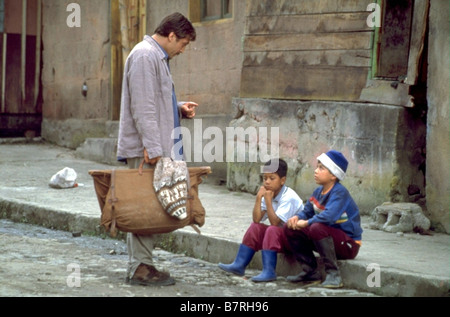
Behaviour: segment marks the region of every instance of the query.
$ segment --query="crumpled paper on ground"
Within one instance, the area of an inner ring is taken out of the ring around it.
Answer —
[[[77,186],[76,180],[77,178],[77,174],[75,170],[71,168],[66,167],[51,177],[49,184],[50,187],[59,189],[63,189],[72,188]]]

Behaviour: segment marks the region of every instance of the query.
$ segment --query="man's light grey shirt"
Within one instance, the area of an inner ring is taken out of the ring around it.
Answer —
[[[172,152],[174,142],[171,136],[174,126],[174,112],[172,102],[173,82],[164,52],[150,36],[146,35],[143,41],[136,45],[128,57],[125,66],[122,88],[121,110],[117,156],[123,158],[143,157],[144,146],[147,150],[150,158],[157,157],[173,157]]]

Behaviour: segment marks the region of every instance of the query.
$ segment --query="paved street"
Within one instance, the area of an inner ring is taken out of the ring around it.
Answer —
[[[26,222],[67,231],[60,234],[37,227],[17,229],[10,222],[0,223],[0,271],[0,296],[120,296],[180,298],[230,296],[286,298],[294,297],[321,296],[333,297],[354,296],[355,292],[347,290],[302,289],[285,281],[284,276],[292,274],[298,269],[282,260],[277,267],[280,277],[277,282],[260,285],[239,277],[229,276],[217,268],[217,263],[232,261],[243,235],[248,227],[254,196],[248,193],[232,192],[205,180],[200,189],[201,199],[206,211],[206,222],[199,235],[191,228],[187,227],[174,232],[162,246],[165,251],[182,252],[204,262],[166,253],[161,250],[155,253],[156,263],[171,272],[177,282],[175,286],[156,290],[124,284],[125,269],[128,262],[125,245],[114,240],[87,241],[85,235],[98,231],[100,213],[92,181],[87,171],[93,169],[110,169],[110,166],[76,158],[72,150],[43,144],[27,144],[9,145],[1,144],[0,165],[0,217],[18,222]],[[449,256],[448,235],[435,233],[431,235],[420,235],[413,233],[395,234],[369,228],[370,219],[363,217],[364,243],[356,259],[339,263],[346,287],[375,293],[382,296],[448,296]],[[48,186],[49,177],[65,166],[73,168],[78,172],[80,186],[70,190],[56,190]],[[76,273],[78,268],[80,286],[68,287],[67,280],[71,273]],[[250,266],[254,269],[260,268],[260,253]],[[368,285],[368,277],[377,274],[374,286]],[[83,232],[83,237],[73,238],[71,232]],[[249,269],[247,278],[257,274]],[[373,269],[371,264],[378,265],[379,271]],[[16,236],[5,236],[16,231]],[[357,296],[367,296],[356,291]]]
[[[8,220],[0,220],[0,283],[0,296],[7,297],[175,297],[183,298],[188,297],[300,297],[335,296],[344,297],[355,296],[372,297],[372,294],[359,292],[351,289],[327,290],[317,287],[306,289],[287,282],[282,276],[276,282],[257,284],[247,279],[259,272],[254,270],[248,270],[246,278],[229,275],[218,269],[217,265],[178,254],[174,254],[158,249],[154,254],[157,265],[161,268],[169,271],[176,280],[176,285],[167,287],[152,287],[132,286],[124,283],[127,262],[128,258],[124,241],[88,236],[74,237],[72,233],[52,230],[41,227],[15,223]]]

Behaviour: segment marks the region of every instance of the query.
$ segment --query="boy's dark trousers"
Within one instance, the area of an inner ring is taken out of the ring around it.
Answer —
[[[351,259],[355,258],[359,250],[359,245],[343,231],[320,223],[315,223],[301,230],[296,230],[288,229],[285,225],[285,232],[288,242],[295,257],[301,264],[303,270],[308,276],[317,270],[317,262],[313,251],[319,252],[324,263],[325,271],[338,271],[336,259]]]

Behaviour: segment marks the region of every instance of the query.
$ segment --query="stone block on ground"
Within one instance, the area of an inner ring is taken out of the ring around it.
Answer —
[[[420,229],[424,231],[428,230],[430,227],[430,221],[424,214],[421,207],[417,204],[413,203],[396,203],[386,202],[374,209],[371,214],[371,219],[370,228],[381,230],[388,232],[412,232],[416,229]]]

